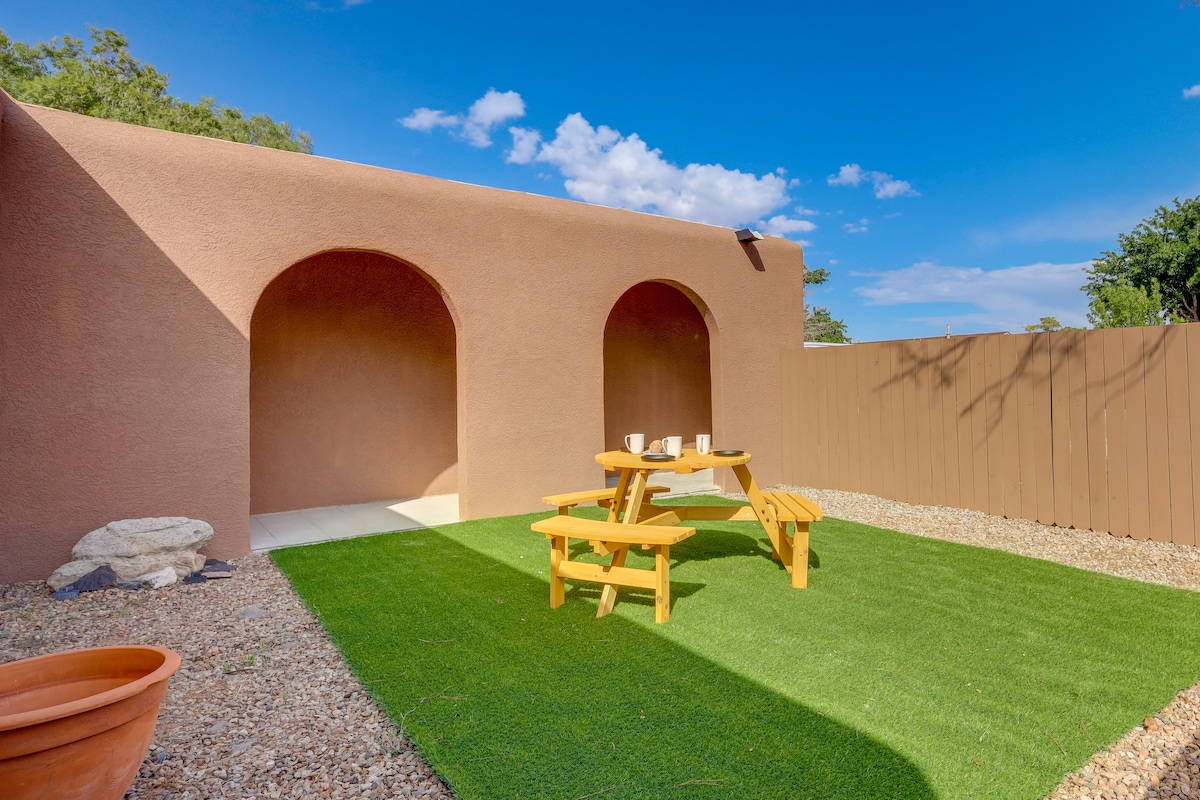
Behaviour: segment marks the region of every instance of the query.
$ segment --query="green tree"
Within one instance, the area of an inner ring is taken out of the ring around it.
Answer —
[[[833,318],[826,307],[814,307],[805,305],[805,341],[835,343],[849,343],[850,339],[847,334],[847,327],[844,321]],[[805,270],[804,282],[806,286],[823,284],[829,280],[830,274],[825,268]]]
[[[1038,323],[1023,326],[1026,332],[1052,332],[1065,330],[1057,318],[1052,316],[1045,316],[1040,318]]]
[[[167,93],[169,76],[129,55],[127,37],[115,31],[88,26],[93,45],[86,49],[83,40],[65,35],[60,45],[55,39],[33,45],[13,41],[0,29],[0,86],[18,100],[105,119],[309,154],[313,148],[309,134],[293,130],[287,122],[277,122],[264,113],[246,117],[240,109],[218,104],[210,97],[203,97],[196,103],[185,102]]]
[[[1154,324],[1171,321],[1200,321],[1200,196],[1182,202],[1176,197],[1173,209],[1161,205],[1152,217],[1138,224],[1132,233],[1118,235],[1118,250],[1104,252],[1087,271],[1089,281],[1083,288],[1092,298],[1092,315],[1101,320],[1128,320],[1129,325]],[[1159,322],[1153,323],[1136,321],[1156,315]],[[1130,289],[1137,289],[1142,296],[1135,296]],[[1118,307],[1110,307],[1113,302],[1123,304]],[[1155,310],[1155,295],[1159,299]]]
[[[1133,284],[1123,277],[1115,282],[1099,286],[1095,291],[1089,304],[1088,320],[1096,328],[1108,328],[1161,325],[1182,320],[1164,309],[1163,298],[1157,281],[1152,280],[1149,290]]]

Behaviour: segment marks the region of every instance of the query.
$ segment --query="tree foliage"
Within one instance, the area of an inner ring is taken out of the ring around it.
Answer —
[[[83,40],[68,36],[32,45],[13,41],[0,29],[0,86],[18,100],[82,114],[156,128],[303,153],[313,152],[309,134],[293,130],[287,122],[275,122],[268,114],[244,115],[240,109],[218,104],[212,97],[203,97],[194,104],[167,94],[169,76],[129,54],[127,38],[116,31],[88,26],[93,45],[86,49]]]
[[[1109,328],[1160,325],[1183,320],[1165,311],[1161,292],[1157,282],[1152,280],[1149,290],[1130,283],[1128,279],[1122,277],[1114,283],[1102,285],[1096,289],[1089,305],[1088,319],[1095,328]]]
[[[805,341],[835,343],[850,343],[847,333],[847,327],[844,321],[833,318],[826,307],[812,307],[805,304]],[[826,283],[829,279],[830,275],[826,268],[805,269],[804,282],[806,286]]]
[[[1057,318],[1052,316],[1045,316],[1040,318],[1038,323],[1031,324],[1023,326],[1026,332],[1053,332],[1066,330]]]
[[[1083,288],[1092,298],[1089,319],[1128,325],[1160,324],[1171,321],[1200,321],[1200,196],[1182,202],[1176,197],[1173,209],[1161,205],[1152,217],[1138,224],[1132,233],[1118,235],[1118,249],[1104,252],[1087,271],[1089,281]],[[1153,318],[1156,322],[1139,321]]]

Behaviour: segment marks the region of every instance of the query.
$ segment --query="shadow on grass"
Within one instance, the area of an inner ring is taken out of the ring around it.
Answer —
[[[596,620],[591,603],[570,602],[553,612],[547,606],[547,581],[511,568],[432,530],[274,551],[271,555],[320,618],[359,677],[460,798],[606,798],[732,797],[743,798],[935,798],[921,770],[885,745],[717,665],[647,629],[615,615]],[[417,540],[427,546],[400,548]],[[687,586],[672,585],[681,596]]]

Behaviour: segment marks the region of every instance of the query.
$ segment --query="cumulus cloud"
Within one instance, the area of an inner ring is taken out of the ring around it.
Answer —
[[[509,131],[513,137],[513,145],[506,157],[507,163],[522,164],[531,163],[536,156],[542,140],[540,132],[532,129],[517,127],[510,127]]]
[[[818,227],[810,220],[796,219],[781,214],[766,220],[760,220],[757,225],[761,231],[771,235],[783,237],[793,233],[806,233],[814,230]]]
[[[444,111],[423,107],[415,109],[410,115],[399,121],[404,127],[428,133],[438,127],[444,127],[460,138],[479,148],[491,146],[490,131],[501,123],[524,116],[525,104],[519,93],[513,91],[501,92],[490,88],[487,93],[472,104],[466,114],[450,114]]]
[[[680,167],[664,159],[661,150],[649,147],[636,133],[626,136],[605,125],[593,127],[580,113],[572,113],[560,123],[552,140],[530,143],[535,132],[519,129],[508,158],[515,163],[544,163],[555,167],[565,178],[564,186],[571,196],[587,202],[628,209],[654,212],[677,218],[733,227],[758,220],[789,201],[787,179],[775,173],[758,176],[714,164],[690,164]],[[536,143],[536,155],[530,155]]]
[[[438,127],[458,127],[461,123],[461,118],[455,115],[450,115],[443,111],[422,107],[416,109],[407,117],[400,120],[401,124],[407,128],[424,132],[429,132]]]
[[[855,234],[860,233],[867,233],[869,230],[869,219],[863,218],[856,223],[846,223],[843,226],[847,233]]]
[[[1183,98],[1188,99],[1200,97],[1200,84],[1197,84],[1183,90]]]
[[[865,182],[871,182],[876,199],[890,199],[902,196],[919,196],[919,192],[913,189],[908,181],[895,179],[892,175],[883,172],[864,170],[858,163],[842,165],[837,174],[828,176],[827,183],[831,186],[843,186],[856,187]]]
[[[1085,282],[1085,270],[1091,262],[1059,264],[1042,263],[991,270],[967,267],[943,266],[928,262],[920,262],[905,268],[874,274],[870,283],[855,290],[870,305],[957,303],[974,306],[975,310],[942,321],[968,321],[985,329],[1021,331],[1024,325],[1032,323],[1044,316],[1054,316],[1065,325],[1086,325],[1086,295],[1079,289]]]

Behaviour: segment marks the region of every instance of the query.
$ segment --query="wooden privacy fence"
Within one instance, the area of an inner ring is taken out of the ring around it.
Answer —
[[[785,480],[792,484],[857,491],[911,503],[957,507],[1071,527],[1194,545],[1200,544],[1200,464],[1193,464],[1193,453],[1200,453],[1200,323],[1188,325],[1013,335],[999,334],[886,342],[786,351],[783,358]]]

